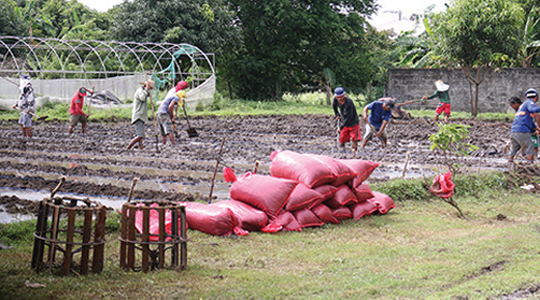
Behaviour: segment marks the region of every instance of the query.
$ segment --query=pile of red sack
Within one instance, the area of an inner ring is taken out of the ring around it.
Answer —
[[[190,202],[185,202],[188,227],[213,235],[223,236],[232,234],[247,235],[249,231],[275,232],[282,231],[302,231],[302,228],[320,226],[327,222],[337,224],[343,220],[351,218],[357,219],[377,212],[384,214],[395,207],[394,201],[387,195],[372,190],[364,182],[372,173],[379,164],[374,162],[357,159],[336,159],[321,155],[301,154],[290,151],[275,151],[271,156],[270,175],[261,175],[248,172],[234,181],[230,189],[231,199],[210,204],[205,204]]]

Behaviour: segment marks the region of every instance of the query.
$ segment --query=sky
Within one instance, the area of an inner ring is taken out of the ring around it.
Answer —
[[[445,7],[444,3],[448,3],[450,0],[409,0],[405,1],[401,0],[378,0],[377,3],[380,7],[377,15],[372,16],[371,20],[368,20],[370,24],[379,30],[393,29],[397,34],[401,31],[413,30],[415,27],[415,22],[409,20],[413,14],[422,14],[430,5],[434,5],[432,12],[437,12],[444,11]]]
[[[372,16],[371,20],[369,20],[371,25],[380,30],[393,29],[397,34],[401,31],[412,30],[415,26],[414,22],[410,21],[409,20],[412,14],[422,14],[429,5],[435,5],[434,12],[443,11],[445,8],[444,3],[450,0],[378,0],[377,2],[380,7],[377,15]],[[78,0],[82,3],[92,9],[95,9],[100,12],[106,11],[114,6],[123,2],[123,0]]]

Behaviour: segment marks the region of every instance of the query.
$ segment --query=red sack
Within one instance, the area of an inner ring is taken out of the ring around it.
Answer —
[[[266,213],[251,206],[243,202],[231,199],[232,200],[221,201],[210,204],[213,205],[228,208],[233,212],[239,221],[241,228],[250,231],[257,231],[259,230],[268,224],[268,218]]]
[[[317,217],[312,211],[306,208],[298,211],[296,211],[293,213],[301,227],[303,228],[308,227],[313,227],[320,226],[324,225],[324,222]]]
[[[379,192],[373,191],[374,197],[367,200],[377,205],[378,209],[381,214],[385,214],[391,209],[396,207],[395,203],[394,202],[390,197],[385,194]]]
[[[348,207],[344,206],[344,207],[337,208],[335,209],[331,209],[332,213],[332,214],[336,219],[340,221],[352,218],[352,213],[350,209]]]
[[[260,230],[263,232],[268,233],[274,233],[280,231],[297,231],[301,232],[302,228],[292,213],[287,211],[281,211],[279,215],[270,223]]]
[[[315,190],[321,194],[323,198],[323,201],[327,200],[334,196],[334,195],[338,189],[338,188],[331,185],[324,185],[320,186],[313,189]]]
[[[159,212],[154,209],[149,209],[149,231],[150,235],[149,240],[152,241],[159,241]],[[135,227],[139,233],[143,233],[143,210],[136,210],[135,215]],[[172,219],[170,210],[165,210],[165,232],[170,235],[172,233],[171,229],[172,225]],[[160,204],[154,203],[149,206],[152,207],[158,207]],[[136,206],[144,206],[144,204],[140,203]],[[178,228],[180,228],[180,219],[179,221]],[[167,242],[171,238],[166,238]]]
[[[348,182],[354,178],[359,174],[352,169],[352,168],[338,160],[331,157],[321,155],[305,154],[311,156],[327,165],[330,169],[336,178],[331,184],[334,186],[339,186],[344,184]]]
[[[304,183],[310,188],[314,188],[321,185],[332,182],[336,179],[329,167],[324,163],[308,155],[304,155],[290,151],[274,151],[271,156],[270,172],[272,176],[276,177],[289,179]]]
[[[350,185],[352,188],[356,187],[369,178],[369,177],[378,166],[380,164],[375,162],[365,160],[355,159],[340,159],[340,161],[347,165],[356,172],[359,174],[351,180]]]
[[[434,179],[433,183],[429,190],[429,192],[430,192],[436,196],[445,199],[452,197],[455,184],[451,181],[452,174],[450,170],[444,174],[437,175]]]
[[[315,203],[320,203],[323,201],[323,197],[320,193],[313,189],[311,189],[304,184],[300,182],[293,190],[290,195],[285,208],[288,211],[294,211],[302,209],[307,207],[311,207]]]
[[[285,179],[262,175],[254,174],[247,172],[231,185],[230,192],[230,197],[248,204],[266,213],[270,219],[273,219],[286,204],[289,196],[298,183],[294,181]]]
[[[332,212],[329,207],[323,204],[321,204],[311,209],[314,214],[322,221],[328,223],[340,224],[339,220],[332,215]]]
[[[367,184],[363,183],[362,183],[353,190],[357,199],[359,203],[362,202],[366,201],[366,200],[374,197],[374,194]]]
[[[353,193],[348,185],[342,185],[340,186],[339,186],[333,197],[332,197],[324,202],[327,206],[334,209],[337,208],[344,206],[352,205],[358,202],[358,201],[354,193]]]
[[[187,222],[190,228],[212,235],[221,236],[225,236],[234,233],[235,227],[239,227],[239,222],[231,209],[224,207],[214,205],[210,205],[194,202],[180,202],[186,205],[186,214]]]
[[[352,214],[355,220],[357,220],[364,216],[368,216],[372,214],[374,212],[378,210],[378,206],[372,202],[370,201],[366,201],[364,202],[358,203],[352,206],[351,208]]]

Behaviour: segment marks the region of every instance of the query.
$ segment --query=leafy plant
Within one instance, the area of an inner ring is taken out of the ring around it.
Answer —
[[[465,141],[468,136],[468,128],[471,126],[460,124],[444,124],[438,123],[440,128],[438,132],[430,136],[429,139],[432,143],[430,149],[441,154],[442,154],[442,164],[446,165],[454,176],[458,173],[460,166],[461,165],[453,161],[453,156],[457,157],[468,156],[468,152],[479,148]],[[456,202],[451,197],[445,198],[441,198],[456,209],[461,217],[465,217],[463,213]]]
[[[477,150],[478,147],[469,143],[464,141],[468,136],[468,131],[469,125],[457,124],[445,124],[439,123],[439,131],[428,138],[432,143],[430,150],[434,151],[442,155],[442,164],[446,165],[455,175],[459,170],[459,165],[452,162],[451,156],[461,157],[464,156],[468,156],[469,151]]]

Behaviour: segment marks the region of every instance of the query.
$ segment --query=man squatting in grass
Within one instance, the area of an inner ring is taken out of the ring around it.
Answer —
[[[436,123],[437,122],[440,114],[444,112],[445,117],[443,121],[448,122],[448,118],[450,117],[451,111],[451,107],[449,95],[448,91],[450,86],[446,84],[441,80],[435,82],[437,90],[431,96],[425,96],[421,99],[425,100],[434,98],[438,97],[440,102],[439,103],[436,110],[436,114],[434,119]]]
[[[333,103],[333,109],[337,120],[342,120],[338,129],[340,147],[344,148],[346,142],[351,141],[352,145],[352,152],[357,152],[358,140],[361,140],[361,136],[359,124],[359,118],[353,101],[345,95],[346,93],[342,87],[335,88]]]
[[[21,127],[22,131],[23,137],[33,137],[32,128],[32,116],[35,112],[35,102],[34,91],[30,80],[30,76],[26,75],[22,75],[20,78],[20,83],[19,87],[20,91],[20,95],[17,103],[12,108],[20,110],[20,117],[18,121]]]
[[[79,123],[81,123],[81,133],[85,133],[86,124],[89,114],[84,113],[82,109],[84,105],[84,97],[87,96],[87,93],[94,94],[94,92],[84,87],[82,87],[77,90],[72,98],[71,103],[69,110],[70,116],[70,121],[68,129],[68,133],[72,133],[75,126]]]
[[[173,125],[175,116],[177,111],[178,105],[184,105],[184,100],[187,96],[184,90],[188,85],[186,81],[179,81],[175,88],[175,94],[166,96],[165,100],[161,104],[157,111],[157,119],[160,125],[160,129],[162,137],[162,141],[165,146],[168,137],[172,145],[176,145],[174,134]],[[182,102],[179,104],[180,98]]]
[[[534,113],[540,113],[540,108],[536,104],[538,97],[538,92],[532,88],[526,91],[526,101],[520,105],[515,115],[511,128],[510,139],[512,146],[508,159],[509,163],[513,163],[514,157],[521,148],[530,164],[533,163],[535,154],[533,141],[531,137],[531,132],[540,132],[540,128],[534,123]]]
[[[131,141],[126,150],[130,150],[135,144],[139,143],[139,149],[143,150],[143,140],[145,136],[145,124],[148,120],[148,107],[147,100],[151,92],[154,87],[154,81],[149,79],[140,86],[136,91],[134,95],[134,99],[132,113],[132,125],[134,125],[136,133],[136,137]]]
[[[369,140],[372,140],[373,134],[382,141],[381,148],[385,148],[387,144],[387,140],[386,127],[390,119],[392,110],[395,107],[396,103],[395,99],[391,98],[382,98],[378,100],[371,103],[364,107],[363,118],[366,123],[366,133],[362,142],[361,147],[364,148]],[[368,119],[368,110],[372,110],[371,111]],[[373,132],[372,127],[377,132]]]

